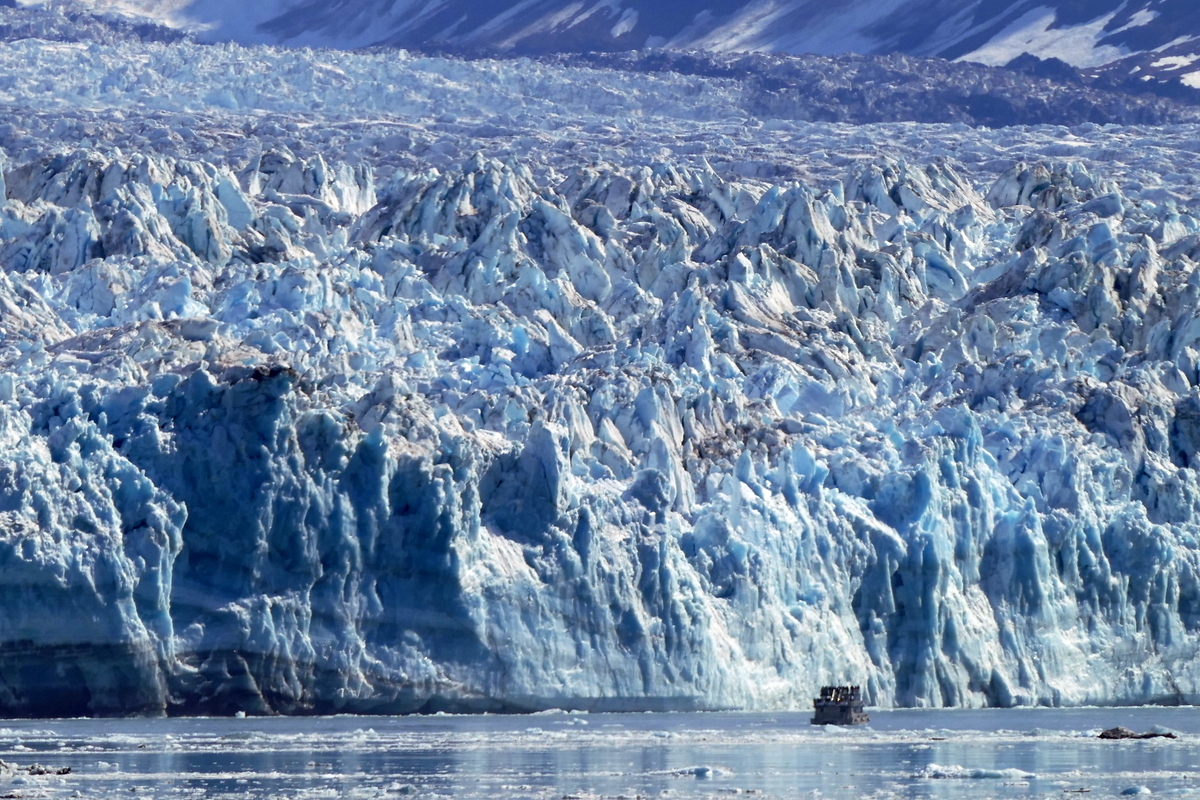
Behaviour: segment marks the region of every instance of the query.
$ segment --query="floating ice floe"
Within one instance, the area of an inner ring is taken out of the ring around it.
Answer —
[[[921,779],[974,779],[1017,780],[1024,781],[1036,779],[1036,774],[1013,768],[999,769],[969,768],[957,765],[944,765],[931,764],[916,773],[914,777]]]

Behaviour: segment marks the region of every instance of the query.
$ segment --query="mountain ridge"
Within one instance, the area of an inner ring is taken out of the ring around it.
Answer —
[[[338,47],[389,44],[408,47],[435,45],[482,46],[522,50],[627,49],[658,47],[824,54],[902,52],[999,64],[1022,52],[1059,57],[1076,66],[1094,66],[1200,35],[1200,9],[1178,0],[1012,0],[984,5],[978,0],[864,0],[834,8],[809,0],[707,0],[701,5],[651,3],[646,0],[503,0],[499,4],[467,0],[432,2],[428,0],[270,0],[251,9],[228,0],[82,0],[87,7],[141,14],[204,30],[206,39],[264,43],[324,44]],[[14,0],[19,6],[43,5],[42,0]],[[1005,44],[1013,51],[1009,58],[997,55]],[[1090,36],[1089,55],[1077,47]],[[1054,35],[1044,41],[1039,32]]]

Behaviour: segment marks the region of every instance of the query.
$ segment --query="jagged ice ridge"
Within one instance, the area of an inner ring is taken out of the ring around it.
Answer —
[[[104,82],[137,45],[72,48],[77,99],[9,83],[10,102],[29,113],[6,128],[0,232],[0,603],[0,708],[11,714],[694,708],[802,706],[823,681],[857,682],[881,706],[1194,701],[1200,693],[1200,552],[1196,542],[1200,248],[1189,125],[1171,129],[922,129],[738,122],[736,147],[780,147],[777,162],[712,164],[696,151],[659,163],[711,110],[688,110],[729,88],[718,80],[612,75],[645,93],[613,98],[574,70],[515,62],[399,61],[389,66],[413,136],[437,130],[476,146],[468,123],[507,114],[499,158],[439,146],[405,160],[379,146],[340,162],[306,150],[351,113],[359,82],[319,113],[301,97],[251,94],[236,67],[250,55],[263,82],[309,55],[188,45],[144,45],[144,55],[215,77],[150,113],[138,109],[137,60],[124,82]],[[57,60],[64,47],[29,40],[3,46],[7,75]],[[486,74],[453,123],[433,118],[447,77]],[[566,138],[578,132],[597,159],[560,147],[519,104],[545,108],[549,89]],[[264,112],[295,115],[295,130],[256,131],[247,151],[223,134]],[[85,139],[30,135],[58,107],[92,125]],[[592,128],[600,100],[632,111],[643,136]],[[823,153],[864,138],[878,154],[836,163]],[[379,56],[339,54],[340,64],[372,69]],[[138,135],[143,145],[122,151],[116,137]],[[163,119],[189,135],[156,136]],[[228,110],[225,80],[243,86]],[[210,135],[222,148],[187,148]]]

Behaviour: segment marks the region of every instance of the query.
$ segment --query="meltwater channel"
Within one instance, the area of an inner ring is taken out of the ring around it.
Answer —
[[[8,798],[367,798],[408,796],[470,798],[695,798],[750,794],[762,797],[865,798],[1009,798],[1143,795],[1194,798],[1200,790],[1200,709],[1186,708],[873,711],[871,725],[852,729],[809,726],[806,713],[598,714],[549,713],[526,716],[122,719],[118,720],[7,721],[0,728],[0,796]],[[1171,730],[1178,738],[1141,741],[1101,741],[1097,732],[1118,724],[1137,730]]]

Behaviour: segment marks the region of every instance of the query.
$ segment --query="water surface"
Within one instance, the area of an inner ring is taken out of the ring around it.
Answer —
[[[1123,791],[1143,789],[1164,797],[1200,797],[1200,708],[1052,709],[957,711],[872,711],[872,725],[852,729],[812,727],[807,713],[611,714],[542,714],[527,716],[340,717],[317,718],[0,721],[0,797],[177,798],[375,798],[379,797],[532,798],[705,798],[749,794],[761,797],[862,798],[1029,798],[1122,796]],[[1158,727],[1177,731],[1178,739],[1112,742],[1096,739],[1098,731],[1116,724],[1143,731]],[[70,775],[30,775],[27,769],[35,763],[55,770],[70,766]]]

